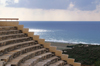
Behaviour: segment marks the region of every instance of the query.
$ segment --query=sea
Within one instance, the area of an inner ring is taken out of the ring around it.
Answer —
[[[100,45],[100,21],[19,21],[20,26],[21,25],[24,25],[24,28],[29,28],[30,33],[31,32],[34,32],[35,35],[40,35],[41,40],[42,39],[45,39],[45,41],[54,42],[70,43],[77,44],[81,43],[83,44],[87,44]]]

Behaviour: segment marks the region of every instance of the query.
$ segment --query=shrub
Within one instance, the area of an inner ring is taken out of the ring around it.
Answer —
[[[95,62],[95,66],[100,66],[100,60]]]
[[[74,58],[75,59],[75,62],[81,62],[82,64],[85,64],[85,65],[93,65],[93,64],[96,64],[95,66],[100,66],[100,45],[97,46],[97,45],[89,45],[88,47],[78,47],[79,45],[76,45],[76,46],[75,45],[73,49],[65,49],[65,51],[67,51],[67,52],[63,52],[64,54],[69,54],[69,58]],[[98,62],[97,60],[99,60]],[[81,44],[80,44],[81,45]],[[97,62],[96,61],[97,61]]]

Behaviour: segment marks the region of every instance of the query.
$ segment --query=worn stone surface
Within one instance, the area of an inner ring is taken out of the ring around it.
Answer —
[[[44,44],[41,43],[43,43],[42,38],[40,42],[38,40],[34,40],[33,37],[27,37],[33,35],[33,33],[32,32],[28,33],[28,34],[24,32],[24,34],[22,30],[19,29],[22,29],[23,25],[19,25],[19,28],[10,26],[0,26],[0,66],[72,66],[66,63],[68,62],[66,60],[62,60],[60,56],[59,55],[57,56],[56,57],[57,53],[57,52],[62,53],[59,51],[56,51],[56,54],[54,51],[55,51],[55,47],[50,47],[53,49],[49,49],[49,45],[51,44],[46,45],[46,43]],[[37,35],[37,37],[35,36],[37,39],[38,37]],[[53,52],[49,52],[52,50]],[[38,44],[39,42],[40,44]],[[47,46],[44,46],[45,45]]]

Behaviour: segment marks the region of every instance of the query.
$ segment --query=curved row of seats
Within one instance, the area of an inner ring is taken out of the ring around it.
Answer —
[[[50,52],[48,48],[43,48],[45,47],[41,44],[37,44],[39,43],[31,37],[30,36],[29,38],[27,34],[22,32],[21,30],[17,30],[17,27],[7,26],[0,26],[0,66],[74,66],[66,63],[68,62],[64,60],[61,60],[61,57],[57,56],[56,56],[54,52]]]

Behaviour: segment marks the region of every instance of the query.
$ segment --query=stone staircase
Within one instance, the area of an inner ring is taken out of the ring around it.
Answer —
[[[27,31],[30,29],[26,28],[23,28],[23,25],[19,25],[19,22],[17,21],[0,21],[0,66],[81,66],[81,63],[77,63],[73,61],[76,59],[68,58],[68,55],[62,54],[62,51],[58,50],[56,50],[56,47],[52,46],[50,46],[50,43],[45,43],[45,40],[43,39],[39,39],[39,36],[38,35],[34,35],[34,33],[32,32]]]

